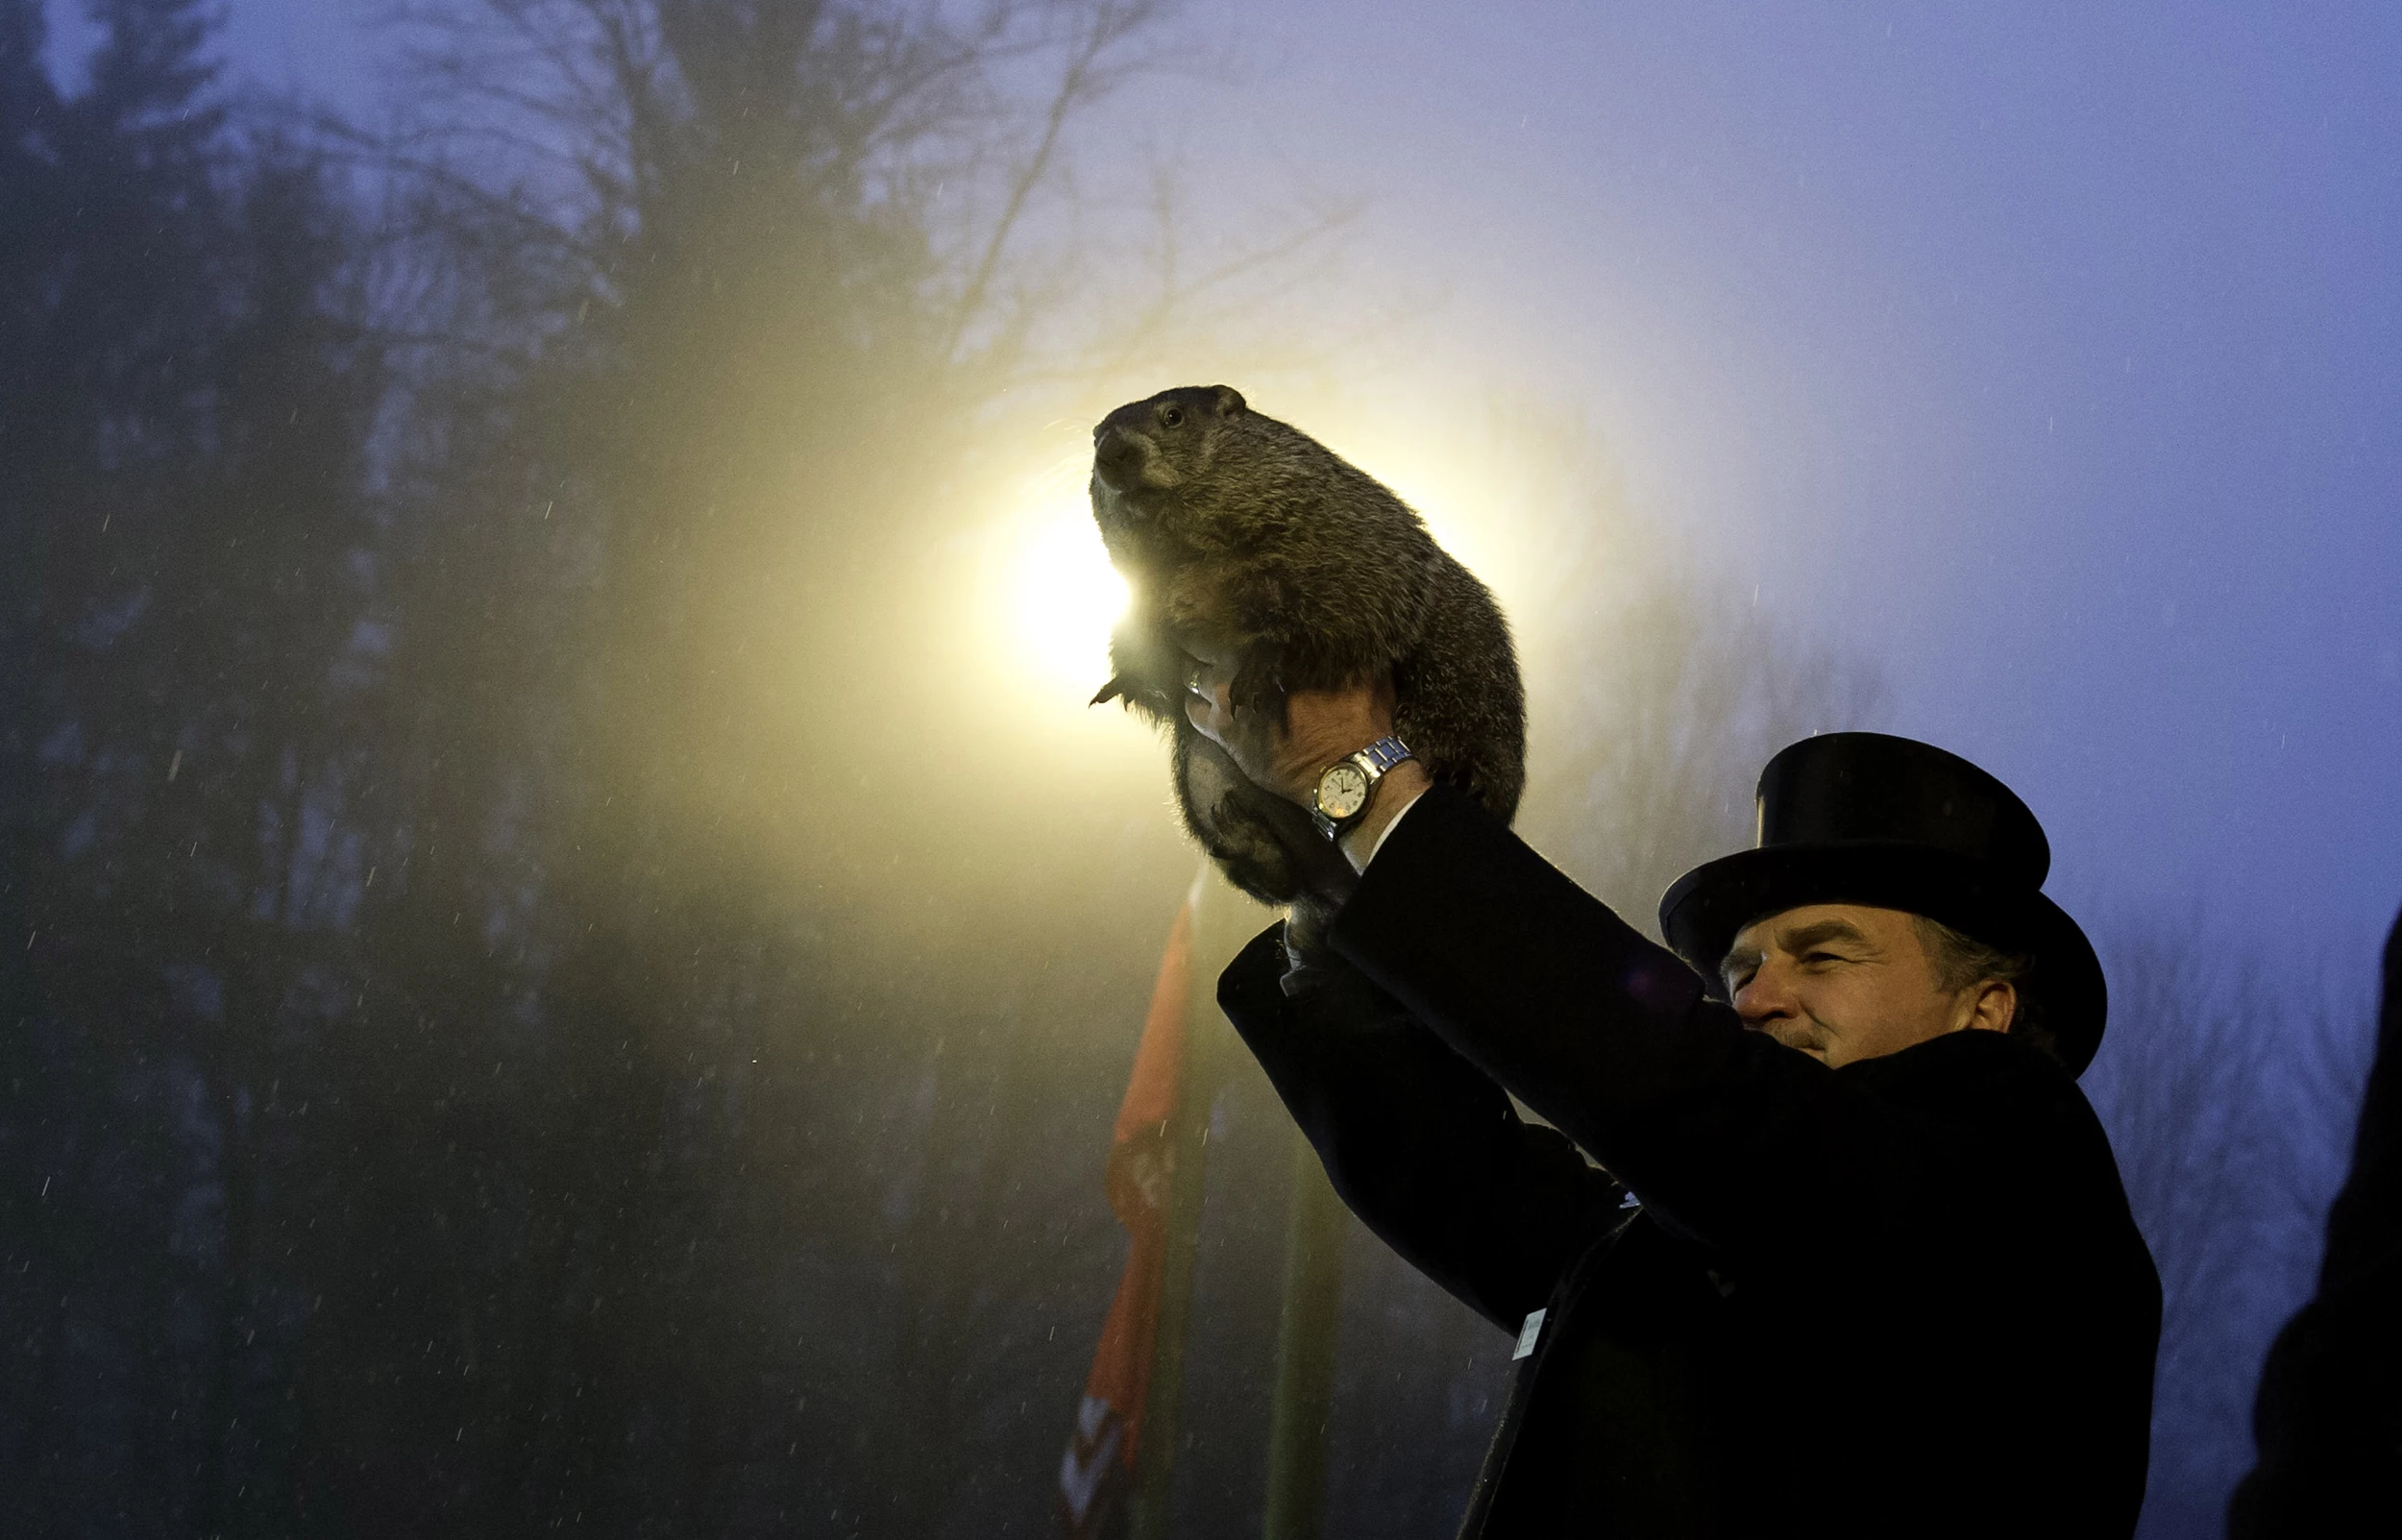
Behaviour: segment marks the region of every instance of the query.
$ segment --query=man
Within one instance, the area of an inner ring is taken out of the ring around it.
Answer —
[[[1780,752],[1760,780],[1760,845],[1688,873],[1661,906],[1675,956],[1644,939],[1390,742],[1390,684],[1291,696],[1284,724],[1236,719],[1221,657],[1195,670],[1189,716],[1261,785],[1314,813],[1356,872],[1249,946],[1221,978],[1220,1000],[1356,1212],[1399,1253],[1517,1339],[1523,1361],[1461,1531],[1473,1535],[2127,1535],[2141,1507],[2161,1295],[2101,1130],[2074,1084],[2102,1031],[2104,982],[2085,937],[2040,891],[2049,855],[2037,820],[1998,781],[1941,749],[1877,734],[1831,734]],[[1552,1126],[1521,1120],[1511,1093]]]
[[[2267,1356],[2253,1408],[2259,1459],[2232,1496],[2227,1531],[2230,1540],[2293,1540],[2331,1535],[2402,1535],[2402,1325],[2394,1306],[2402,1297],[2402,916],[2397,916],[2384,951],[2382,1010],[2348,1176],[2330,1209],[2316,1293],[2280,1332]]]

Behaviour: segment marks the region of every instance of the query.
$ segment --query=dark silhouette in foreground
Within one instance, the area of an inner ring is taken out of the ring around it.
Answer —
[[[2351,1171],[2331,1210],[2317,1292],[2279,1333],[2265,1366],[2253,1414],[2259,1462],[2238,1486],[2229,1510],[2229,1540],[2261,1540],[2267,1536],[2402,1533],[2402,915],[2386,944],[2377,1051],[2365,1094]]]

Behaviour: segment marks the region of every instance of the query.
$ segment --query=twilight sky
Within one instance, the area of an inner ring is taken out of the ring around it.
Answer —
[[[2136,902],[2263,913],[2272,934],[2369,942],[2402,894],[2402,12],[2368,6],[2136,7],[1417,7],[1406,27],[1374,3],[1253,8],[1283,65],[1259,84],[1261,132],[1330,183],[1369,188],[1379,235],[1446,281],[1453,338],[1589,401],[1625,462],[1637,507],[1688,529],[1710,561],[1881,660],[1895,682],[1894,728],[1966,752],[2022,791],[2053,834],[2056,895],[2089,917]]]
[[[1262,168],[1371,199],[1359,247],[1378,278],[1445,296],[1419,326],[1430,357],[1476,357],[1493,383],[1580,403],[1606,434],[1638,511],[1687,531],[1698,553],[1776,607],[1879,659],[1894,686],[1892,728],[1962,751],[2010,781],[2046,821],[2057,853],[2051,891],[2089,923],[2139,903],[2258,917],[2270,938],[2335,941],[2359,968],[2402,894],[2402,10],[2377,5],[1661,6],[1220,0],[1192,13],[1247,61],[1238,84],[1167,88],[1115,110],[1181,146],[1206,181],[1238,184]],[[298,85],[372,114],[378,73],[371,0],[230,0],[232,61],[263,86]]]

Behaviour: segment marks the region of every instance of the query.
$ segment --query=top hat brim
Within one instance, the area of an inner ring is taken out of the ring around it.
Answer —
[[[1928,845],[1895,842],[1833,842],[1769,846],[1737,852],[1691,870],[1669,889],[1660,906],[1661,928],[1672,949],[1704,976],[1714,996],[1725,997],[1719,967],[1738,932],[1757,918],[1812,903],[1851,903],[1924,915],[1987,944],[2035,957],[2035,978],[2059,1055],[2072,1074],[2081,1074],[2096,1051],[2107,1016],[2107,986],[2093,945],[2074,920],[2044,893],[2008,882],[1988,864]]]

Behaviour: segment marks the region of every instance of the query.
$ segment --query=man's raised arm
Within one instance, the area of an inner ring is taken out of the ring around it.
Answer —
[[[1388,774],[1367,815],[1345,833],[1344,852],[1361,871],[1355,888],[1328,896],[1331,945],[1466,1062],[1591,1153],[1676,1230],[1729,1251],[1796,1261],[1841,1252],[1853,1238],[1924,1203],[1949,1164],[1946,1134],[1907,1119],[1858,1082],[1743,1026],[1731,1009],[1707,999],[1700,977],[1559,872],[1469,797],[1433,781],[1411,761]],[[1194,726],[1226,748],[1257,785],[1306,807],[1326,763],[1392,730],[1393,694],[1389,679],[1287,695],[1282,721],[1235,713],[1225,666],[1202,642],[1188,712]],[[1836,1214],[1795,1198],[1804,1173],[1811,1190],[1845,1193]]]
[[[1544,1305],[1560,1273],[1615,1214],[1621,1190],[1556,1131],[1522,1122],[1505,1092],[1365,980],[1347,968],[1296,998],[1279,985],[1287,961],[1278,932],[1271,930],[1253,942],[1220,979],[1219,1000],[1321,1159],[1339,1196],[1395,1251],[1495,1324],[1514,1332],[1528,1312]]]
[[[1332,946],[1469,1062],[1589,1150],[1664,1219],[1699,1239],[1743,1252],[1818,1250],[1835,1239],[1825,1206],[1794,1201],[1797,1191],[1843,1191],[1850,1212],[1868,1225],[1917,1200],[1926,1174],[1920,1130],[1833,1069],[1743,1027],[1731,1010],[1705,998],[1701,979],[1676,957],[1636,932],[1467,798],[1437,786],[1419,798],[1375,857],[1330,931]]]

